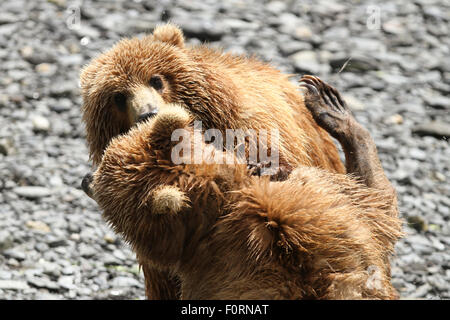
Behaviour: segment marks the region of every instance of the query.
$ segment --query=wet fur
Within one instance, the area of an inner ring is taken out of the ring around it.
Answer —
[[[344,173],[345,169],[334,144],[329,135],[314,122],[304,103],[303,97],[289,80],[289,76],[254,58],[232,55],[204,46],[186,46],[183,35],[179,27],[168,24],[157,27],[153,33],[141,39],[135,38],[122,40],[113,47],[100,55],[83,68],[80,78],[83,100],[82,112],[86,130],[86,137],[91,157],[95,166],[99,165],[103,154],[111,139],[127,132],[134,124],[128,113],[119,111],[113,103],[113,94],[121,92],[134,93],[143,88],[148,88],[149,79],[155,74],[163,75],[164,89],[160,92],[151,91],[161,110],[169,103],[177,103],[191,113],[194,119],[202,120],[204,129],[215,128],[222,130],[229,129],[279,129],[281,139],[280,164],[290,169],[301,165],[317,167],[334,172]],[[146,279],[147,297],[157,299],[173,299],[177,297],[175,285],[170,277],[165,277],[141,261]]]
[[[401,223],[398,218],[395,194],[369,188],[357,179],[347,175],[332,173],[322,169],[302,166],[295,170],[286,181],[272,182],[266,177],[257,177],[250,175],[245,165],[173,165],[170,160],[170,133],[177,128],[190,129],[190,116],[181,108],[174,106],[150,121],[140,124],[126,135],[112,139],[95,174],[92,186],[94,197],[104,212],[104,216],[114,229],[130,243],[141,261],[163,272],[170,279],[178,279],[181,299],[393,299],[398,296],[391,284],[389,259],[396,241],[401,235]],[[159,196],[164,188],[169,188],[170,201],[155,196],[155,189]],[[205,153],[221,152],[204,146]],[[174,192],[180,196],[178,201],[173,200]]]
[[[126,132],[132,125],[126,115],[117,111],[112,101],[112,95],[117,92],[129,92],[140,86],[146,86],[153,73],[163,75],[165,89],[159,93],[165,103],[176,103],[186,108],[198,120],[202,120],[204,129],[214,128],[224,131],[228,129],[279,129],[282,141],[281,154],[284,162],[294,167],[298,164],[323,168],[335,172],[345,171],[335,146],[328,134],[315,123],[304,104],[303,97],[298,91],[297,87],[288,80],[289,76],[254,58],[232,55],[204,46],[189,47],[184,45],[184,41],[181,31],[173,25],[165,25],[155,29],[154,34],[141,39],[135,38],[122,40],[112,48],[95,59],[83,69],[80,77],[83,97],[83,119],[86,124],[87,140],[91,156],[95,164],[99,164],[103,152],[110,140],[117,135]]]

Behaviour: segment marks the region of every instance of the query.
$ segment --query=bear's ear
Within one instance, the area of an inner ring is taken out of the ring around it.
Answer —
[[[190,207],[189,200],[185,193],[175,186],[164,185],[159,187],[152,192],[152,207],[151,209],[153,214],[162,215],[174,215],[180,213],[184,209]]]
[[[157,40],[168,43],[181,48],[184,48],[184,36],[182,30],[177,26],[173,24],[168,23],[168,24],[158,26],[154,29],[153,36],[155,40]]]

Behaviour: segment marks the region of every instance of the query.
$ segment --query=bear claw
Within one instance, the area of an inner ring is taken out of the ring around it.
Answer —
[[[349,131],[349,123],[354,119],[349,108],[336,89],[322,81],[320,78],[314,76],[306,75],[300,79],[300,87],[305,88],[305,104],[312,115],[317,124],[339,140],[343,135]]]

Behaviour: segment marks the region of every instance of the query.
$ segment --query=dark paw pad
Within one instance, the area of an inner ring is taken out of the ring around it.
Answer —
[[[311,113],[315,121],[323,128],[329,132],[332,136],[337,137],[341,132],[345,130],[348,120],[353,118],[353,117],[349,109],[337,90],[331,86],[327,84],[317,77],[308,75],[304,75],[300,81],[300,85],[305,91],[305,105]]]

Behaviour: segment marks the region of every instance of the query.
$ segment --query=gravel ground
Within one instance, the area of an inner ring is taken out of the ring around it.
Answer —
[[[358,120],[370,130],[378,146],[381,160],[388,176],[398,190],[400,209],[408,236],[398,243],[393,266],[393,282],[403,298],[450,299],[450,147],[450,60],[450,4],[447,0],[331,1],[312,0],[292,1],[213,1],[209,0],[175,1],[136,1],[7,0],[0,2],[0,195],[0,299],[144,299],[143,276],[130,249],[103,221],[96,204],[80,190],[80,180],[90,168],[80,112],[81,101],[78,83],[79,69],[99,52],[106,49],[123,36],[142,35],[160,22],[170,20],[182,26],[191,44],[207,41],[228,51],[254,54],[284,71],[297,74],[314,73],[333,84],[344,93]]]

